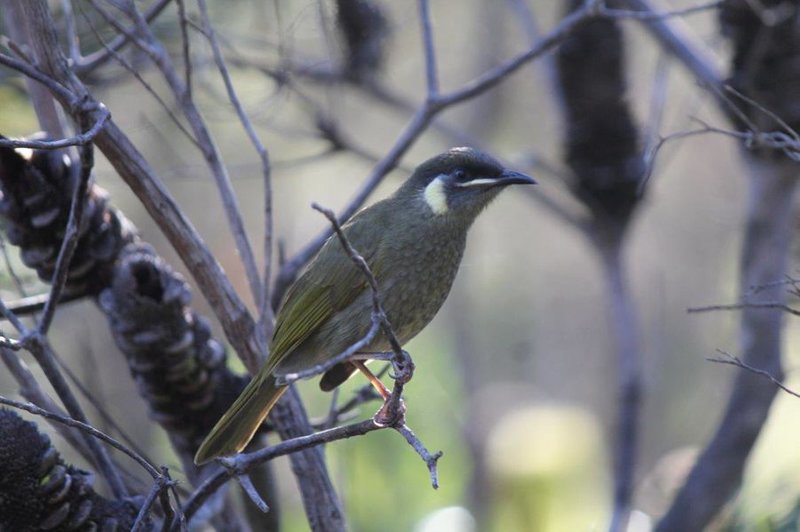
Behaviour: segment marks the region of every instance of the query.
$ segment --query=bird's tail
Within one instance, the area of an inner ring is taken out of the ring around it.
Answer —
[[[254,377],[236,400],[215,425],[200,446],[194,458],[195,464],[200,465],[218,457],[232,455],[242,451],[249,442],[273,406],[286,390],[286,386],[277,386],[274,375],[268,374],[263,378]]]

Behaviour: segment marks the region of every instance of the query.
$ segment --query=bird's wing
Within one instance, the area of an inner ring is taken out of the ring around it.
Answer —
[[[296,348],[337,312],[351,304],[368,286],[366,277],[345,252],[338,238],[334,235],[325,244],[318,255],[287,293],[279,310],[268,363],[272,368],[276,367]],[[375,236],[383,233],[384,217],[375,211],[367,223],[362,216],[357,215],[343,227],[347,239],[356,250],[367,261],[376,277],[380,277],[381,265],[375,258],[381,240]],[[371,208],[376,211],[377,204]]]

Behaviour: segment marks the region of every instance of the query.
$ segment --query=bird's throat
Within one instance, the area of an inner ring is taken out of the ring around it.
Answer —
[[[436,215],[442,215],[448,213],[448,206],[444,180],[443,182],[442,176],[438,176],[429,183],[425,188],[423,194],[426,203]]]

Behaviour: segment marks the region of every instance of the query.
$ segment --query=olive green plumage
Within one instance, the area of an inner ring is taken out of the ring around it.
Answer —
[[[491,157],[471,148],[454,148],[423,163],[392,196],[357,213],[342,228],[351,244],[368,263],[378,283],[382,304],[400,342],[406,343],[429,323],[446,299],[462,258],[468,229],[478,214],[504,186],[516,183],[533,183],[532,178],[506,170]],[[303,273],[288,291],[278,312],[269,358],[263,367],[209,434],[195,456],[195,462],[201,464],[219,456],[235,454],[244,448],[286,388],[276,384],[276,376],[301,371],[319,364],[335,356],[366,335],[371,323],[372,298],[366,277],[347,255],[336,236],[329,239]],[[341,384],[355,369],[346,361],[329,371],[322,378],[321,387],[327,391]],[[364,352],[390,351],[386,338],[380,333]]]

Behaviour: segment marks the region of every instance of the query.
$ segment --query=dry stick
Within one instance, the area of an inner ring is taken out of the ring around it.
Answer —
[[[744,362],[738,357],[722,350],[716,350],[722,356],[718,357],[707,357],[706,360],[716,363],[731,365],[741,368],[755,374],[766,378],[785,392],[797,398],[800,398],[800,393],[796,392],[788,387],[779,379],[774,376],[768,371],[754,367]]]
[[[46,338],[36,332],[29,332],[25,337],[26,347],[36,360],[69,414],[73,418],[88,425],[88,421],[81,407],[59,369],[56,360],[56,356]],[[106,450],[89,436],[85,436],[86,442],[92,451],[95,465],[100,471],[108,483],[115,497],[120,498],[127,496],[127,490],[116,467],[111,460]]]
[[[270,460],[276,457],[298,452],[322,444],[365,434],[383,428],[378,426],[371,420],[366,420],[361,422],[290,439],[252,453],[244,453],[232,458],[219,459],[227,466],[219,469],[205,480],[184,504],[183,509],[188,521],[193,517],[204,503],[223,485],[234,476],[238,474],[244,474],[249,468]]]
[[[6,307],[17,316],[28,316],[40,312],[44,307],[49,297],[49,293],[43,293],[30,296],[9,302]],[[67,294],[62,294],[59,300],[59,304],[63,304],[79,300],[85,298],[85,294],[77,293],[69,293]],[[4,316],[0,316],[0,319],[5,319]]]
[[[149,514],[157,498],[164,492],[174,485],[174,481],[165,479],[164,477],[159,476],[154,483],[144,500],[142,505],[132,526],[129,532],[137,532],[142,529]],[[165,517],[164,523],[170,523],[173,519]],[[162,468],[163,472],[167,468]]]
[[[86,56],[80,57],[75,63],[75,71],[80,75],[88,74],[103,64],[111,58],[124,46],[130,42],[129,32],[122,32],[101,49],[94,52]],[[152,22],[169,4],[173,0],[158,0],[148,8],[144,15],[145,20]],[[64,3],[70,3],[68,0]]]
[[[11,261],[11,257],[9,255],[4,235],[0,234],[0,253],[2,255],[6,270],[11,278],[19,295],[23,297],[27,297],[27,292],[21,279],[17,273]]]
[[[706,46],[698,40],[681,19],[677,18],[651,17],[642,17],[642,21],[663,47],[680,60],[683,65],[688,68],[698,81],[710,90],[712,94],[720,105],[722,81],[725,77],[717,66],[716,59]],[[655,13],[659,11],[653,5],[652,0],[626,0],[630,8],[645,13]]]
[[[599,14],[605,17],[614,18],[622,18],[648,21],[649,20],[663,20],[671,18],[684,17],[718,8],[722,5],[724,0],[715,0],[684,8],[680,8],[672,10],[662,10],[658,11],[654,10],[643,11],[609,8],[602,4],[599,9]]]
[[[187,87],[179,77],[169,55],[152,31],[134,3],[129,0],[125,0],[117,6],[134,22],[134,30],[131,35],[134,44],[147,54],[159,70],[172,91],[191,128],[212,173],[220,195],[225,213],[246,273],[253,300],[258,302],[263,290],[251,244],[246,234],[239,204],[232,186],[231,180],[220,153],[199,109],[191,98]],[[130,31],[113,17],[109,16],[99,5],[96,0],[90,0],[93,6],[120,32]]]
[[[541,56],[555,46],[581,22],[594,15],[597,0],[591,0],[583,6],[562,19],[554,29],[524,52],[468,82],[458,89],[448,93],[428,95],[396,140],[394,145],[374,168],[354,197],[338,217],[341,222],[353,215],[425,130],[435,116],[447,108],[469,100],[496,86],[529,62]],[[292,283],[300,269],[312,258],[333,232],[328,228],[302,249],[281,267],[273,294],[273,305],[278,301],[288,287]],[[433,56],[426,56],[427,61],[433,60]]]
[[[205,0],[198,0],[202,23],[202,29],[211,46],[215,62],[224,82],[228,96],[251,143],[257,152],[261,161],[264,192],[264,268],[262,283],[263,290],[256,301],[259,311],[258,329],[263,335],[263,339],[272,338],[271,330],[273,326],[273,314],[270,302],[270,293],[273,225],[272,206],[271,167],[269,153],[259,138],[248,115],[244,110],[233,85],[215,32],[209,19]]]
[[[754,309],[778,309],[797,316],[800,316],[800,311],[782,302],[769,301],[767,302],[747,302],[738,304],[718,305],[713,305],[701,307],[694,307],[687,309],[687,313],[699,313],[722,310],[739,310],[751,308]]]
[[[81,235],[81,228],[91,174],[94,163],[93,145],[88,143],[83,145],[80,151],[80,173],[78,181],[74,184],[75,188],[72,195],[68,220],[52,277],[49,296],[38,322],[37,333],[42,336],[46,335],[53,319],[58,302],[66,284],[71,260],[76,249]],[[104,123],[108,116],[108,111],[103,107],[105,119],[97,121],[97,124]],[[85,122],[85,116],[80,122]]]
[[[0,139],[0,147],[17,148],[45,149],[49,150],[54,149],[64,148],[72,146],[85,146],[91,144],[96,136],[110,117],[110,113],[106,107],[100,104],[100,112],[93,124],[86,132],[62,139],[48,141],[44,140],[22,139]]]
[[[197,141],[188,130],[175,113],[173,106],[167,104],[140,72],[139,69],[135,68],[120,54],[111,48],[97,28],[93,20],[85,14],[84,10],[79,6],[82,15],[97,40],[114,60],[136,79],[146,91],[153,97],[164,112],[192,145],[200,149]]]

